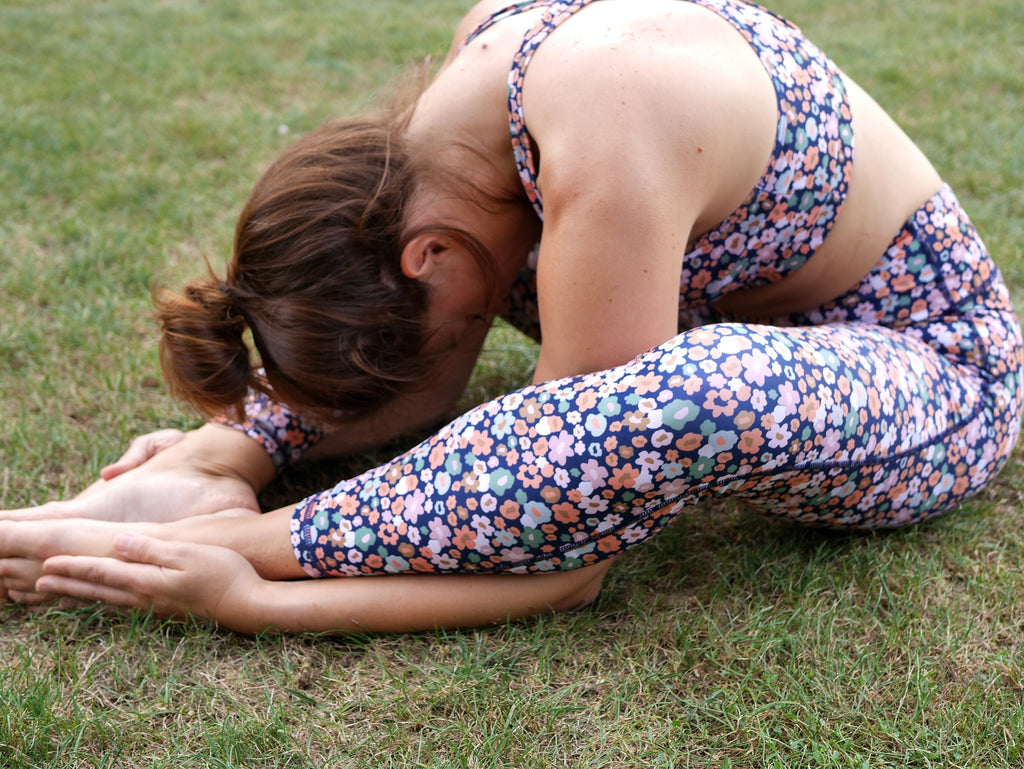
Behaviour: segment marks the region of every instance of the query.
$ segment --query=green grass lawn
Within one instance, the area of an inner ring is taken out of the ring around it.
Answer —
[[[85,609],[34,616],[16,607],[0,608],[0,766],[6,767],[995,767],[1024,766],[1024,577],[1023,455],[1020,450],[996,484],[957,512],[930,524],[889,535],[842,537],[786,528],[727,505],[697,506],[649,545],[622,557],[596,606],[586,611],[485,630],[368,638],[241,637],[204,626],[186,627]],[[110,0],[5,0],[0,12],[0,508],[74,494],[137,433],[165,426],[194,427],[197,419],[167,398],[160,381],[148,289],[202,274],[204,258],[219,268],[228,256],[234,216],[259,170],[291,139],[333,115],[361,109],[405,64],[445,52],[449,34],[470,0],[200,1]],[[1024,305],[1024,7],[1019,0],[779,1],[771,7],[795,19],[896,116],[954,186]],[[532,349],[507,328],[495,333],[466,405],[525,381]],[[285,502],[361,465],[309,469],[281,481],[267,497]]]

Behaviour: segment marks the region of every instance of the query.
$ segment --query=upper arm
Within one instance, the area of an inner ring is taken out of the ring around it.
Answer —
[[[607,78],[580,75],[578,89],[568,84],[546,98],[542,83],[534,83],[533,97],[527,106],[531,132],[540,149],[540,179],[545,216],[538,266],[538,292],[543,341],[535,380],[540,381],[599,370],[621,364],[674,336],[677,331],[679,280],[685,248],[703,204],[695,163],[687,160],[686,128],[668,127],[647,95],[636,93],[628,79],[610,72]]]

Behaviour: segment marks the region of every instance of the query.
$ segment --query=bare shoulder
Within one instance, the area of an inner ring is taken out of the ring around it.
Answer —
[[[777,120],[777,102],[773,86],[756,53],[731,25],[706,9],[673,0],[652,0],[644,3],[612,2],[591,4],[560,26],[536,51],[523,85],[523,107],[526,126],[541,152],[540,187],[546,203],[553,184],[593,185],[593,175],[620,185],[623,179],[609,179],[617,158],[633,183],[659,178],[666,183],[686,181],[684,193],[698,216],[697,228],[716,222],[741,202],[762,173],[774,143]],[[642,185],[653,195],[665,194],[650,184]]]
[[[513,4],[511,0],[481,0],[472,7],[463,17],[456,28],[447,58],[448,62],[456,55],[458,49],[470,34],[489,16]]]

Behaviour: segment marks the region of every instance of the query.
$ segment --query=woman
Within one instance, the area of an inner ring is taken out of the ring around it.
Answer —
[[[9,513],[0,525],[1,573],[10,597],[32,604],[55,594],[209,617],[235,630],[398,630],[484,623],[585,604],[597,594],[611,557],[657,532],[684,506],[711,495],[728,495],[778,518],[843,529],[901,526],[938,515],[986,484],[1003,465],[1019,433],[1021,337],[1002,279],[949,187],[888,116],[790,23],[738,0],[569,0],[562,2],[481,2],[464,18],[447,64],[410,110],[392,121],[352,120],[325,126],[294,146],[261,178],[241,215],[227,280],[192,283],[182,297],[161,299],[164,367],[173,390],[216,419],[195,433],[148,435],[78,500]],[[288,461],[349,452],[435,420],[457,397],[496,313],[543,337],[533,385],[476,408],[396,460],[287,508],[256,517],[255,493]],[[250,330],[266,374],[256,371],[242,340]],[[121,521],[45,522],[62,515]],[[297,579],[388,574],[388,579]]]

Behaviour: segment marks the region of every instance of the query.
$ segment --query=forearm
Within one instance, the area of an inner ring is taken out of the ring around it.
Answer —
[[[557,612],[588,604],[596,598],[608,565],[601,565],[569,572],[526,575],[408,575],[362,578],[341,578],[292,582],[264,582],[255,589],[244,612],[228,605],[214,619],[226,627],[243,632],[258,632],[399,633],[496,624],[540,614]]]

